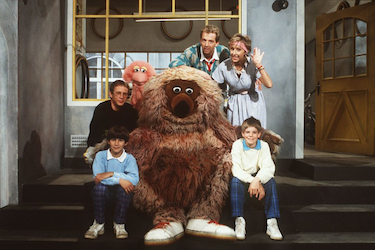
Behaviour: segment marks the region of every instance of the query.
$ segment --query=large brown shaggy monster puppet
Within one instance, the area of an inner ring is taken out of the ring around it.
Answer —
[[[222,99],[221,91],[216,82],[203,78],[196,69],[185,66],[169,69],[149,80],[144,89],[142,107],[139,114],[139,128],[132,132],[126,150],[136,158],[140,173],[140,181],[135,189],[133,204],[137,208],[152,215],[155,227],[145,235],[145,244],[164,244],[172,242],[183,235],[185,226],[186,233],[225,239],[235,239],[235,234],[233,229],[217,223],[228,192],[228,185],[231,174],[231,160],[230,151],[232,143],[236,140],[236,134],[234,129],[226,119],[221,110]]]

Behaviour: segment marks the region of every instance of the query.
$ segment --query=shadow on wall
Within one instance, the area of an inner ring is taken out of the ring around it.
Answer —
[[[20,157],[18,161],[18,178],[19,196],[19,200],[22,201],[22,184],[29,182],[38,178],[46,175],[46,171],[41,163],[41,159],[42,147],[40,137],[36,130],[32,131],[30,136],[30,140],[26,142],[23,152],[23,157]]]

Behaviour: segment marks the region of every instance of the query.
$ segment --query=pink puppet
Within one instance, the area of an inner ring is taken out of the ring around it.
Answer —
[[[141,101],[143,90],[145,84],[149,79],[152,76],[156,75],[155,69],[148,63],[143,61],[135,61],[130,64],[130,65],[126,67],[124,72],[123,75],[123,79],[127,82],[132,82],[133,86],[132,90],[132,94],[130,103],[133,107],[139,111],[141,107]]]

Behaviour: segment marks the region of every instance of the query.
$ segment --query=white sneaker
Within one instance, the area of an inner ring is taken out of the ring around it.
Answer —
[[[161,222],[158,224],[145,235],[144,238],[145,245],[158,245],[169,244],[175,241],[184,235],[184,231],[182,223],[178,222],[171,222],[167,223],[165,222]]]
[[[276,240],[282,240],[283,238],[283,237],[278,227],[277,221],[276,218],[270,218],[272,219],[267,219],[267,229],[266,234],[270,236],[271,239]]]
[[[186,233],[187,233],[199,236],[203,236],[222,239],[232,240],[236,240],[236,235],[233,229],[225,225],[223,225],[211,220],[199,219],[190,219],[186,227]]]
[[[102,224],[98,224],[95,219],[93,223],[93,224],[86,232],[84,236],[85,238],[90,239],[95,239],[99,236],[97,235],[103,235],[104,233],[104,223]]]
[[[117,239],[123,239],[128,238],[128,233],[125,229],[125,225],[124,224],[120,224],[112,223],[114,224],[113,229],[114,227],[114,234],[115,234]]]
[[[242,217],[237,217],[235,221],[235,233],[238,240],[243,240],[245,239],[246,231],[246,223],[244,218]]]

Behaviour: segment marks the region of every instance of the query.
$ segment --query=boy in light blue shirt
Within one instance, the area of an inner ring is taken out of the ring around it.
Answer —
[[[138,184],[139,178],[138,167],[135,159],[132,155],[125,152],[124,147],[129,139],[129,133],[125,127],[120,125],[115,125],[108,132],[107,138],[110,149],[101,151],[96,154],[93,164],[93,174],[95,185],[92,194],[94,206],[94,215],[95,217],[93,225],[88,229],[84,236],[89,239],[96,239],[100,235],[104,234],[105,214],[106,203],[112,196],[115,200],[115,211],[113,220],[115,237],[121,239],[127,238],[128,234],[125,228],[126,215],[132,199],[134,187]]]

